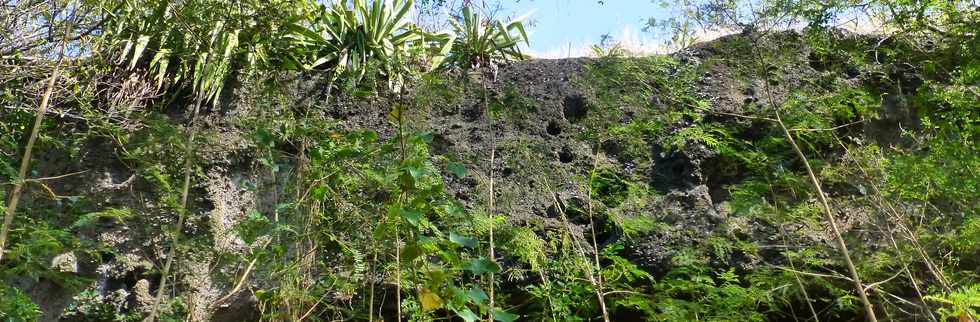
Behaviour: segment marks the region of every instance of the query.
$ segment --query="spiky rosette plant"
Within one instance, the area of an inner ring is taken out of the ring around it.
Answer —
[[[512,60],[521,60],[528,57],[520,51],[520,43],[530,44],[523,22],[530,14],[525,15],[507,22],[501,20],[487,21],[469,7],[464,7],[462,15],[462,20],[450,19],[451,24],[456,34],[453,49],[446,61],[447,66],[451,66],[467,68],[472,68],[494,64],[498,62]]]

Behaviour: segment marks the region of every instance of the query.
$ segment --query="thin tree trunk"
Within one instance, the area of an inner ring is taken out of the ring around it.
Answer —
[[[496,144],[495,137],[493,130],[493,116],[488,106],[487,99],[487,87],[485,81],[483,84],[483,103],[485,112],[489,122],[489,128],[488,133],[491,143],[490,149],[491,149],[489,165],[489,198],[488,213],[490,217],[489,238],[489,259],[495,262],[494,231],[495,196],[494,183],[494,169]],[[494,273],[490,272],[488,276],[489,302],[489,307],[488,322],[494,321],[495,296]]]
[[[12,224],[26,178],[34,146],[45,114],[48,108],[56,81],[60,74],[69,32],[73,23],[69,22],[63,37],[56,62],[52,73],[47,82],[46,88],[42,98],[41,105],[35,113],[35,118],[33,126],[20,163],[18,174],[14,183],[9,202],[5,212],[2,228],[0,228],[0,261],[1,263],[6,247],[6,243]]]
[[[804,165],[811,183],[814,187],[819,200],[821,204],[827,221],[833,234],[839,251],[844,259],[858,294],[862,302],[867,315],[867,319],[872,322],[877,322],[877,318],[874,311],[873,306],[868,298],[857,270],[849,253],[849,250],[837,224],[833,211],[823,191],[820,183],[806,157],[785,125],[778,110],[773,109],[776,117],[777,123],[793,149]]]
[[[184,173],[183,184],[181,193],[180,206],[177,224],[173,233],[171,248],[161,272],[160,284],[150,312],[143,322],[153,322],[156,318],[166,290],[166,282],[178,250],[178,245],[181,234],[188,212],[187,205],[187,201],[189,193],[193,162],[194,144],[197,130],[196,124],[202,102],[202,95],[197,95],[191,121],[189,125],[188,134],[188,140],[186,144],[184,160]]]
[[[595,228],[592,191],[593,180],[597,169],[599,155],[599,149],[597,148],[594,157],[592,171],[591,171],[588,183],[588,213],[591,232],[593,251],[594,249],[593,256],[596,274],[596,292],[604,322],[610,322],[610,319],[608,311],[604,298],[604,287],[601,268]]]
[[[396,268],[395,272],[396,276],[396,307],[397,321],[402,321],[403,319],[401,304],[402,304],[402,282],[401,269],[402,263],[400,257],[401,254],[400,249],[401,245],[400,236],[400,230],[401,214],[394,217],[395,233],[395,254]],[[400,158],[399,167],[404,166],[406,155],[406,149],[404,135],[404,108],[400,101],[395,105],[398,110],[398,132],[400,151]],[[402,207],[408,193],[403,190],[399,197],[398,206]]]
[[[489,199],[489,213],[491,221],[489,231],[489,258],[491,261],[495,261],[494,237],[494,232],[493,228],[494,224],[494,213],[495,209],[494,204],[494,171],[493,167],[495,159],[495,144],[491,143],[491,151],[489,176],[490,174],[489,189],[490,194]],[[489,311],[488,322],[492,322],[494,318],[495,295],[494,275],[491,271],[488,277],[489,277]]]
[[[836,242],[838,249],[846,264],[857,292],[866,312],[866,318],[871,322],[878,322],[873,306],[869,300],[860,277],[851,257],[847,246],[838,226],[832,209],[822,189],[821,184],[807,158],[798,145],[792,134],[785,125],[778,108],[775,103],[770,86],[767,64],[759,51],[757,39],[753,39],[753,51],[757,57],[764,83],[764,87],[769,104],[775,117],[774,119],[781,131],[804,166],[811,183],[816,191],[817,196]]]
[[[820,322],[819,316],[812,303],[812,301],[801,278],[799,274],[792,258],[787,258],[795,280],[797,285],[800,289],[805,301],[814,321],[816,322]],[[783,225],[780,225],[780,231],[783,236],[783,243],[788,244],[786,237],[786,233]],[[773,191],[770,189],[771,193]]]

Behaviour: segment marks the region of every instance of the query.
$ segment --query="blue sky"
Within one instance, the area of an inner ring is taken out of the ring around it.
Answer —
[[[588,53],[589,46],[599,42],[602,35],[607,34],[622,42],[626,42],[632,45],[649,46],[659,42],[654,35],[641,30],[649,17],[662,18],[669,14],[668,10],[649,0],[606,0],[600,5],[597,0],[522,0],[520,1],[504,1],[505,12],[518,16],[533,10],[532,20],[534,25],[529,28],[531,43],[529,52],[534,56],[552,58],[581,56]]]

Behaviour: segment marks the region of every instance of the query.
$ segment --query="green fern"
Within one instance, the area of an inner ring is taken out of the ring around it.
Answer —
[[[938,302],[945,305],[937,310],[944,320],[957,319],[961,321],[968,320],[972,318],[980,317],[980,288],[980,284],[975,284],[960,288],[960,289],[947,295],[934,295],[926,296],[925,299]]]
[[[93,223],[103,220],[109,219],[118,222],[124,222],[133,216],[132,211],[128,208],[110,208],[99,212],[89,213],[80,216],[71,226],[72,229],[76,229],[89,226]]]

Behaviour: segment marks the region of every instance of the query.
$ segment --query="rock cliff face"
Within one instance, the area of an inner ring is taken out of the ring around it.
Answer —
[[[341,130],[373,129],[383,138],[391,138],[398,131],[389,118],[395,105],[408,101],[414,102],[405,115],[410,129],[431,132],[430,154],[464,163],[468,171],[467,177],[443,176],[449,193],[469,208],[482,208],[491,173],[495,182],[497,209],[510,224],[545,231],[565,228],[559,217],[566,214],[574,232],[584,241],[588,230],[596,229],[600,246],[623,242],[625,257],[657,277],[671,270],[672,260],[682,249],[704,247],[711,236],[740,236],[764,246],[778,244],[781,230],[790,229],[816,242],[827,238],[817,227],[778,227],[733,215],[728,186],[743,181],[745,169],[724,154],[709,140],[666,140],[658,135],[673,136],[704,124],[730,124],[740,130],[732,136],[749,141],[771,129],[772,124],[738,116],[756,111],[770,99],[781,105],[798,89],[815,86],[814,80],[830,77],[857,84],[870,81],[859,69],[845,75],[828,75],[806,46],[783,47],[769,81],[743,74],[753,66],[740,47],[746,37],[736,34],[673,55],[674,65],[656,67],[653,60],[634,60],[631,71],[639,73],[677,73],[649,78],[622,74],[616,79],[601,78],[601,59],[532,60],[507,64],[498,71],[425,78],[404,97],[339,97],[326,104],[326,81],[317,75],[302,75],[288,81],[294,107],[325,104],[315,117],[333,120]],[[26,202],[47,203],[51,210],[79,207],[87,209],[129,208],[133,213],[125,217],[101,216],[96,222],[73,231],[84,240],[99,241],[109,248],[103,252],[59,254],[51,263],[56,269],[92,279],[92,289],[80,294],[46,280],[21,279],[13,281],[43,307],[45,321],[75,321],[86,309],[69,303],[80,296],[97,296],[134,310],[146,310],[161,277],[157,269],[164,261],[169,238],[161,227],[174,223],[177,213],[160,202],[161,186],[117,157],[121,148],[107,138],[88,138],[71,153],[54,149],[39,158],[39,176],[84,172],[50,182],[59,195],[74,196],[86,202],[77,205],[34,198]],[[250,321],[258,318],[257,298],[245,291],[216,304],[237,282],[213,276],[241,270],[242,263],[228,263],[221,254],[247,252],[249,247],[234,229],[253,210],[275,209],[275,198],[252,187],[281,185],[282,178],[263,169],[250,129],[239,121],[257,110],[254,88],[240,87],[225,95],[224,104],[204,115],[206,133],[190,198],[194,211],[182,234],[213,249],[181,252],[172,285],[186,298],[191,321]],[[712,265],[749,271],[779,256],[764,251],[752,254],[735,250],[713,258]],[[616,92],[619,83],[688,77],[681,73],[696,73],[688,84],[646,83],[652,95],[637,100],[636,93]],[[888,100],[882,119],[866,126],[882,137],[886,122],[913,123],[898,100]],[[664,119],[641,140],[607,133],[608,128]],[[654,228],[629,233],[612,222],[623,218],[651,223]],[[863,224],[856,211],[842,218],[847,228]],[[597,218],[592,228],[587,212],[590,207],[615,216]],[[176,107],[169,120],[178,123],[187,117]],[[592,193],[582,182],[597,173]],[[86,126],[66,121],[58,126],[66,130]],[[786,44],[799,35],[787,33],[777,36]],[[857,134],[863,132],[860,125],[839,132]],[[244,286],[263,285],[263,280],[248,280]],[[704,106],[684,106],[690,102],[705,102]],[[676,86],[684,86],[684,96],[678,95]],[[639,185],[645,193],[631,193]]]

